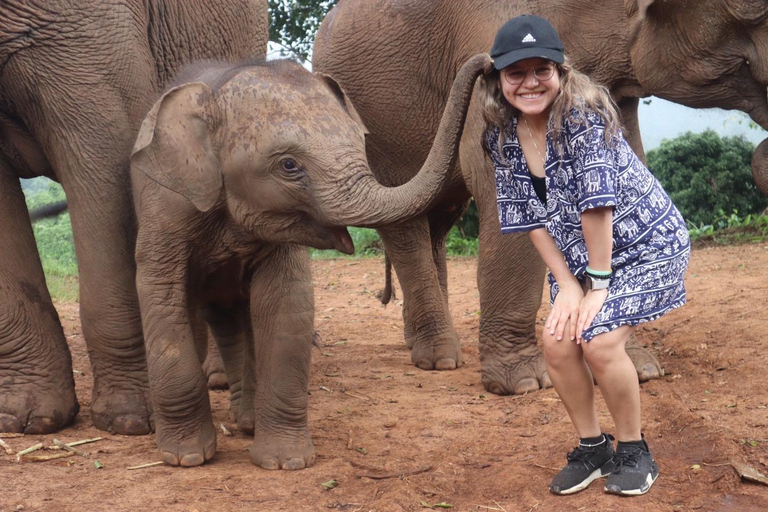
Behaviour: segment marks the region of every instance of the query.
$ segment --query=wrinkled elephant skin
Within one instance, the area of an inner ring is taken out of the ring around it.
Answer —
[[[216,444],[201,350],[211,332],[231,389],[231,411],[240,430],[253,434],[250,459],[261,468],[295,470],[310,466],[316,457],[306,418],[310,353],[313,340],[314,303],[308,251],[299,244],[351,253],[354,249],[346,225],[376,226],[408,219],[421,214],[441,191],[457,155],[466,113],[477,76],[492,65],[488,54],[474,56],[457,75],[431,152],[423,168],[410,182],[398,187],[384,187],[375,180],[365,156],[365,128],[350,101],[335,81],[320,74],[314,75],[293,61],[275,61],[238,67],[213,65],[166,92],[154,105],[141,126],[130,162],[138,231],[136,248],[137,280],[159,448],[166,464],[197,466],[214,456]]]
[[[313,50],[313,68],[335,77],[349,95],[370,132],[366,142],[371,167],[379,180],[392,186],[409,180],[426,156],[453,72],[467,56],[489,49],[497,29],[509,18],[526,13],[540,14],[554,23],[576,68],[609,87],[621,110],[627,139],[638,154],[644,157],[638,129],[637,110],[639,98],[652,94],[694,107],[721,107],[741,109],[766,128],[766,88],[768,84],[768,24],[764,0],[542,0],[527,2],[496,0],[457,0],[449,2],[391,2],[387,0],[341,0],[322,23]],[[405,336],[414,364],[423,369],[450,369],[461,364],[461,347],[448,310],[445,259],[445,237],[454,222],[460,217],[470,197],[474,195],[480,217],[478,282],[481,310],[479,341],[483,385],[496,394],[523,393],[551,385],[540,352],[536,347],[535,316],[540,306],[545,268],[526,235],[500,235],[493,169],[479,144],[484,126],[478,105],[471,104],[457,166],[453,169],[448,187],[425,215],[405,223],[378,229],[403,289]],[[661,366],[651,352],[635,346],[630,352],[641,380],[661,376]],[[754,176],[760,182],[766,165],[760,164]]]
[[[0,7],[0,230],[4,242],[0,254],[0,431],[36,434],[51,433],[70,423],[78,412],[70,354],[43,275],[19,179],[47,176],[60,182],[67,195],[79,268],[80,316],[94,380],[90,414],[96,428],[119,434],[146,434],[152,430],[152,412],[138,300],[135,287],[135,223],[130,196],[129,167],[130,151],[142,120],[154,100],[183,65],[197,59],[236,61],[265,55],[268,29],[267,0],[47,0],[43,2],[5,0]]]

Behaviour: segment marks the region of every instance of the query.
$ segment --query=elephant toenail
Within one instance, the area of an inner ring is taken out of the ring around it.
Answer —
[[[2,413],[0,413],[0,432],[9,433],[22,433],[23,429],[22,425],[19,419],[15,416]]]
[[[537,379],[528,377],[520,380],[515,387],[514,394],[523,394],[529,392],[535,391],[539,389],[539,384]]]
[[[434,368],[433,362],[427,359],[420,359],[416,364],[417,367],[424,370],[433,370]]]
[[[182,457],[180,465],[184,467],[190,467],[202,465],[204,461],[203,455],[198,453],[194,453],[192,454],[188,454]]]
[[[457,364],[455,360],[450,358],[446,358],[438,360],[435,366],[437,370],[452,370],[457,368]]]
[[[162,452],[161,457],[162,461],[168,465],[177,466],[179,465],[179,461],[177,456],[174,454],[170,452]]]
[[[282,463],[282,469],[287,470],[297,470],[305,468],[305,463],[303,459],[299,458],[292,458]]]

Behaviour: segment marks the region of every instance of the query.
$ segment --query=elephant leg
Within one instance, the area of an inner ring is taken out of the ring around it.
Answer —
[[[193,466],[200,465],[214,456],[216,445],[216,433],[212,420],[206,380],[196,345],[194,319],[187,301],[186,279],[187,273],[184,263],[153,260],[139,267],[137,273],[137,288],[141,307],[147,350],[148,375],[151,387],[158,447],[163,461],[170,465]]]
[[[440,282],[439,272],[436,266],[428,217],[422,216],[407,222],[379,230],[387,252],[396,271],[403,293],[404,308],[403,315],[407,345],[412,348],[411,357],[413,362],[417,367],[427,370],[453,370],[462,364],[462,357],[459,337],[453,327],[448,308],[448,302]],[[442,257],[444,261],[444,240]]]
[[[536,314],[541,305],[545,266],[526,234],[502,234],[498,231],[481,228],[480,253],[478,264],[478,283],[481,311],[479,344],[483,386],[490,392],[501,395],[520,394],[551,386],[542,352],[537,346],[535,327]]]
[[[315,451],[308,429],[307,404],[310,358],[313,334],[314,306],[312,282],[307,248],[286,245],[280,247],[255,270],[251,283],[251,301],[252,343],[248,343],[244,376],[244,388],[241,410],[244,418],[252,418],[254,438],[250,451],[251,461],[262,468],[294,470],[313,465]],[[237,425],[247,427],[242,419]]]
[[[428,214],[433,256],[433,260],[437,273],[440,286],[446,301],[448,300],[448,285],[447,272],[446,249],[446,240],[449,233],[454,225],[464,213],[468,205],[468,201],[461,207],[457,207],[449,211],[439,210],[431,212]]]
[[[209,339],[207,353],[203,365],[203,369],[207,378],[208,388],[212,390],[227,389],[229,388],[226,371],[217,345],[214,339]]]
[[[484,123],[478,109],[470,109],[461,146],[461,166],[465,180],[474,196],[480,220],[479,240],[478,279],[481,313],[479,332],[479,345],[483,386],[490,392],[501,395],[523,393],[551,386],[543,355],[537,345],[535,324],[537,312],[541,305],[545,265],[526,234],[501,234],[496,199],[496,188],[493,170],[478,141],[484,129]]]
[[[47,434],[62,428],[73,420],[79,409],[75,394],[71,358],[60,322],[47,289],[23,194],[18,180],[0,154],[0,232],[2,236],[2,249],[0,253],[0,432],[22,432],[28,434]]]
[[[135,236],[127,163],[108,159],[103,163],[106,168],[116,169],[115,175],[99,184],[70,179],[63,182],[68,197],[80,277],[80,311],[82,328],[88,351],[94,379],[92,394],[91,413],[94,425],[99,429],[119,434],[134,435],[146,434],[152,432],[152,412],[140,312],[135,287],[135,262],[134,258]]]
[[[215,343],[209,344],[208,354],[203,369],[210,364],[213,355],[220,366],[221,378],[224,383],[224,387],[230,387],[230,408],[234,421],[238,422],[240,417],[239,411],[242,395],[242,382],[245,344],[251,339],[250,330],[249,305],[248,301],[239,301],[231,305],[211,304],[202,309],[203,317],[208,323]],[[208,380],[208,386],[211,390],[212,378],[217,374],[206,373]]]

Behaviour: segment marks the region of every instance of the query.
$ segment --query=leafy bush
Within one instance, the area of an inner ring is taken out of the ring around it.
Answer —
[[[757,215],[749,214],[744,217],[739,217],[737,210],[728,215],[720,211],[714,223],[696,226],[689,222],[689,234],[695,245],[705,245],[713,243],[718,245],[751,242],[763,242],[768,240],[768,215]]]
[[[648,166],[660,182],[682,214],[685,219],[696,226],[713,224],[720,212],[738,212],[743,215],[760,213],[768,204],[768,198],[759,191],[754,184],[751,171],[751,160],[754,146],[742,137],[721,137],[713,131],[709,130],[699,134],[689,132],[677,138],[663,141],[659,147],[647,153]]]

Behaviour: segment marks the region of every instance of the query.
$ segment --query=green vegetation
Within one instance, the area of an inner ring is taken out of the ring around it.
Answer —
[[[697,226],[689,222],[689,234],[695,246],[708,245],[730,245],[742,243],[754,243],[768,241],[768,215],[759,215],[749,214],[743,217],[739,216],[736,210],[728,216],[721,209],[713,224],[704,224]]]
[[[269,40],[281,46],[284,53],[294,55],[302,61],[306,61],[310,55],[315,35],[322,21],[338,0],[269,0],[270,26]]]
[[[699,134],[687,133],[677,138],[663,141],[659,148],[649,151],[647,157],[649,167],[667,192],[686,220],[694,226],[715,225],[723,216],[723,212],[737,212],[742,215],[759,214],[768,206],[768,198],[760,192],[754,184],[751,171],[751,160],[755,146],[742,137],[722,137],[710,130]]]
[[[46,277],[46,281],[50,292],[56,302],[72,302],[78,300],[78,272],[69,213],[67,212],[57,217],[36,222],[33,227],[38,250]],[[27,205],[30,210],[47,204],[61,201],[65,199],[64,191],[59,184],[45,178],[23,182]]]

